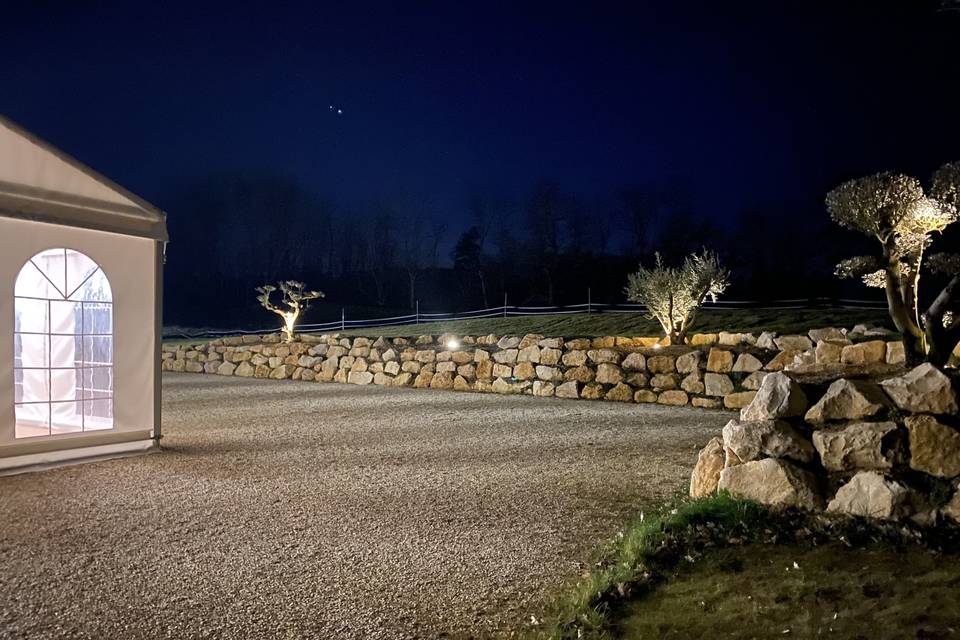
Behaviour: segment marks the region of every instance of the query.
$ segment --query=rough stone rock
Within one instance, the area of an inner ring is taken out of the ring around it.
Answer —
[[[749,390],[758,390],[761,386],[763,379],[770,373],[765,371],[756,371],[747,376],[741,383],[742,388]]]
[[[503,336],[497,343],[497,347],[502,350],[512,349],[516,349],[519,345],[521,341],[521,338],[517,336]]]
[[[763,368],[763,362],[761,361],[755,356],[749,353],[741,353],[738,357],[732,369],[733,372],[739,372],[750,373],[758,371]]]
[[[363,371],[351,371],[348,376],[347,380],[349,384],[365,385],[369,384],[373,381],[374,375],[365,370]]]
[[[899,519],[912,515],[914,500],[911,491],[901,484],[875,471],[861,471],[839,489],[827,507],[827,511],[866,517],[888,519]]]
[[[782,351],[804,351],[813,348],[814,344],[809,337],[800,335],[787,335],[773,339],[777,348]]]
[[[393,376],[397,375],[400,371],[400,363],[396,361],[389,361],[384,366],[384,372],[389,375]]]
[[[474,352],[474,361],[478,363],[490,360],[490,353],[483,349],[476,349]]]
[[[714,436],[698,454],[698,458],[692,473],[689,491],[690,497],[697,498],[710,496],[716,494],[721,472],[724,467],[725,456],[722,439]]]
[[[531,380],[536,378],[536,370],[534,365],[530,362],[523,362],[516,365],[513,369],[513,377],[519,380]]]
[[[401,372],[394,378],[393,382],[393,386],[409,386],[413,380],[413,374],[408,372]]]
[[[734,392],[734,385],[729,376],[719,373],[711,373],[709,372],[705,374],[705,394],[711,396],[724,396]]]
[[[430,388],[435,389],[452,389],[454,382],[454,375],[449,372],[436,372],[433,376],[430,383]]]
[[[634,395],[634,401],[638,403],[655,403],[657,400],[657,394],[651,390],[645,389],[641,389],[636,391]]]
[[[726,466],[733,466],[766,457],[789,458],[797,462],[808,463],[814,459],[815,453],[813,444],[786,422],[781,420],[768,420],[744,422],[734,419],[729,421],[722,431],[724,446],[726,454]]]
[[[796,354],[791,362],[784,366],[784,371],[799,369],[816,364],[815,350],[811,349]]]
[[[766,458],[727,468],[721,471],[718,488],[739,496],[776,508],[794,507],[811,510],[816,510],[823,506],[815,475],[784,460],[773,458]]]
[[[698,408],[709,409],[719,409],[723,406],[721,400],[718,398],[691,397],[690,402],[691,405]]]
[[[539,346],[535,344],[522,348],[518,353],[517,362],[527,362],[536,364],[540,362],[541,351]]]
[[[680,373],[694,373],[699,371],[699,364],[703,353],[699,351],[692,351],[677,357],[675,364],[676,370]]]
[[[838,379],[831,384],[820,400],[807,411],[805,418],[807,422],[818,424],[833,420],[857,420],[876,415],[884,410],[889,406],[889,402],[878,385],[868,382],[856,380]]]
[[[346,384],[348,379],[349,370],[341,368],[334,374],[333,381],[337,383]]]
[[[393,384],[393,377],[381,372],[374,374],[373,379],[373,383],[380,386],[389,385]]]
[[[910,468],[935,476],[945,478],[960,476],[960,433],[954,428],[939,422],[931,415],[915,415],[906,417],[904,422],[909,434]]]
[[[434,374],[431,372],[421,371],[413,381],[413,388],[429,388],[431,382]]]
[[[689,400],[688,394],[681,390],[667,390],[660,393],[657,397],[657,403],[666,405],[677,406],[682,406],[687,404]]]
[[[541,348],[548,349],[559,349],[563,347],[564,342],[563,338],[555,337],[541,339],[538,344]]]
[[[242,377],[253,377],[255,371],[255,367],[249,362],[243,362],[238,366],[237,366],[234,372],[234,375]]]
[[[885,363],[893,365],[904,364],[906,360],[905,351],[902,341],[888,341],[886,345]]]
[[[422,364],[416,361],[406,361],[401,364],[402,371],[411,373],[415,374],[419,373],[422,367]]]
[[[875,340],[846,346],[841,350],[841,363],[852,365],[864,365],[885,362],[886,352],[886,342],[882,340]]]
[[[559,348],[541,348],[540,359],[540,363],[549,366],[554,366],[560,363],[563,353]]]
[[[532,387],[532,395],[539,397],[552,397],[555,392],[555,385],[552,383],[539,380],[534,380]]]
[[[626,356],[621,365],[624,370],[629,371],[646,371],[646,359],[644,355],[640,353],[634,352]]]
[[[312,369],[304,369],[301,375],[301,379],[304,381],[312,381],[316,380],[316,372]]]
[[[545,339],[545,336],[538,334],[526,334],[521,340],[518,346],[521,350],[531,346],[537,346],[541,340]]]
[[[454,351],[451,356],[451,360],[458,365],[466,364],[474,360],[474,355],[472,352],[464,351]]]
[[[459,376],[464,378],[470,381],[476,379],[476,367],[473,363],[469,363],[458,366],[456,371]]]
[[[540,365],[536,366],[536,375],[539,380],[550,382],[558,382],[564,378],[560,369],[555,367]]]
[[[897,437],[897,425],[893,422],[854,422],[841,427],[816,430],[813,434],[813,442],[824,468],[831,472],[840,472],[856,470],[889,470],[893,464],[895,441]]]
[[[949,502],[941,508],[942,514],[956,523],[960,524],[960,487],[959,487]]]
[[[723,349],[711,348],[709,352],[706,367],[708,372],[721,373],[726,373],[732,371],[734,363],[734,355],[731,351]]]
[[[741,411],[741,420],[750,421],[766,420],[803,415],[808,405],[807,398],[799,384],[785,374],[778,372],[766,376],[751,403]]]
[[[617,384],[606,392],[605,399],[607,400],[625,402],[633,402],[633,389],[622,382]]]
[[[186,361],[185,371],[191,373],[202,373],[204,370],[204,363],[197,361]],[[241,364],[249,364],[245,362]]]
[[[609,363],[616,364],[620,362],[621,358],[621,354],[611,349],[592,349],[587,352],[588,358],[595,363]]]
[[[673,373],[675,370],[675,358],[667,355],[659,355],[657,356],[651,356],[647,358],[647,370],[651,373]]]
[[[355,357],[353,364],[349,367],[351,372],[363,372],[368,370],[368,365],[367,361],[363,358],[359,357]]]
[[[579,383],[575,381],[569,381],[557,386],[555,390],[555,396],[559,398],[579,398]]]
[[[573,350],[564,354],[562,358],[562,363],[566,366],[570,367],[583,366],[587,361],[587,352],[582,350]]]
[[[270,378],[281,380],[290,378],[296,368],[294,365],[288,364],[284,364],[273,369],[270,374]]]
[[[510,365],[504,364],[493,364],[492,371],[493,377],[498,378],[509,378],[513,376],[513,369]]]
[[[591,340],[591,346],[595,349],[615,347],[616,343],[616,338],[612,336],[599,336],[601,337],[596,337]]]
[[[699,371],[688,374],[681,382],[680,388],[685,391],[692,394],[700,394],[705,392],[705,386],[701,378]]]
[[[417,362],[424,363],[428,363],[436,361],[436,352],[432,350],[421,350],[416,352],[415,358]]]
[[[493,369],[494,365],[490,359],[476,363],[476,376],[478,380],[491,380],[493,377]]]
[[[764,366],[764,369],[768,371],[780,371],[792,363],[797,354],[801,353],[801,351],[793,350],[788,350],[780,352]]]
[[[604,362],[598,365],[595,378],[596,382],[606,384],[617,384],[623,381],[624,375],[622,369],[617,365]]]
[[[677,387],[677,376],[673,374],[656,374],[650,378],[649,384],[654,389],[658,391],[676,389]]]
[[[585,385],[580,392],[580,397],[584,399],[593,400],[598,400],[603,398],[604,394],[604,389],[602,385],[594,382]]]
[[[698,333],[692,335],[690,339],[690,344],[694,346],[699,346],[717,343],[719,338],[717,334],[708,334]]]
[[[567,369],[564,373],[564,380],[571,381],[576,381],[582,383],[587,383],[592,382],[595,376],[594,370],[587,366],[578,366]]]
[[[776,333],[772,332],[762,332],[755,343],[758,348],[769,350],[776,350],[777,348],[775,341]]]
[[[587,338],[577,338],[565,342],[564,347],[567,350],[588,350],[591,346],[591,340]]]
[[[958,411],[957,400],[949,378],[930,363],[923,363],[905,374],[881,382],[882,388],[900,409],[912,413],[953,414]]]
[[[648,386],[649,382],[649,377],[644,373],[634,372],[627,375],[625,381],[628,384],[636,388],[640,388]]]
[[[849,340],[840,341],[832,340],[822,340],[817,342],[815,350],[815,362],[819,364],[834,364],[840,362],[841,354],[844,347],[852,345]]]
[[[746,391],[727,394],[723,399],[723,405],[728,409],[741,409],[749,405],[756,395],[756,391]]]
[[[365,358],[369,356],[371,351],[370,347],[355,347],[350,350],[349,355],[360,358]]]
[[[808,332],[809,338],[815,343],[822,341],[829,341],[834,340],[841,341],[846,340],[846,330],[841,328],[831,327],[826,327],[828,328],[812,329]]]
[[[451,361],[438,362],[435,368],[435,373],[452,373],[456,371],[457,366],[455,362]]]
[[[233,375],[237,366],[232,363],[228,362],[224,362],[219,365],[216,371],[218,375],[229,376]]]
[[[493,358],[495,362],[502,364],[512,364],[516,363],[519,352],[519,349],[509,349],[500,351],[493,353]]]
[[[738,346],[744,342],[744,338],[742,333],[733,333],[722,331],[718,334],[718,344],[726,346]]]

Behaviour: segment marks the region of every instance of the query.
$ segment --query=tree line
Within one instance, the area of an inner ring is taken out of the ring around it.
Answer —
[[[167,254],[165,316],[167,325],[259,328],[264,321],[253,288],[266,283],[296,279],[323,290],[326,296],[304,320],[318,322],[338,318],[343,307],[355,318],[408,313],[418,304],[423,311],[453,311],[500,306],[506,297],[510,305],[556,305],[585,303],[589,291],[593,302],[624,302],[628,274],[653,263],[655,251],[668,264],[678,264],[688,255],[706,248],[715,252],[731,272],[727,298],[770,299],[848,295],[857,291],[832,277],[833,265],[852,250],[867,249],[866,241],[833,228],[822,204],[755,208],[725,220],[698,208],[684,185],[626,186],[602,197],[584,197],[554,182],[541,181],[519,198],[478,190],[466,195],[457,211],[440,211],[426,199],[407,195],[356,204],[338,202],[289,179],[274,176],[234,174],[203,178],[161,200],[167,213],[171,239]]]

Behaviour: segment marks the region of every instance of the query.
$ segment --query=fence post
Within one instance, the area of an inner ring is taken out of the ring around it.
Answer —
[[[508,304],[507,298],[507,294],[505,291],[504,296],[503,317],[506,318],[507,316],[507,302]]]
[[[345,310],[346,309],[342,308],[341,313],[341,331],[345,331]]]
[[[419,301],[417,298],[416,303],[416,323],[418,326],[420,322],[419,305]]]

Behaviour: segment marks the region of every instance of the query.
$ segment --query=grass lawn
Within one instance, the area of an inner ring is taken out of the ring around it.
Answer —
[[[460,335],[510,334],[519,335],[532,333],[569,338],[608,335],[633,336],[653,336],[662,334],[658,324],[639,313],[607,313],[601,314],[551,315],[447,321],[390,327],[378,327],[347,330],[343,335],[364,336],[409,337],[428,334],[454,333]],[[831,326],[851,328],[860,322],[890,327],[889,315],[883,310],[861,310],[824,309],[814,310],[704,310],[699,316],[691,332],[748,332],[775,331],[780,334],[804,333],[810,329]]]
[[[797,637],[872,638],[948,638],[960,636],[960,558],[944,556],[919,547],[896,547],[884,544],[851,550],[839,542],[811,548],[766,544],[716,550],[693,563],[682,564],[678,572],[648,596],[626,606],[613,635],[626,639],[712,637],[735,638]]]
[[[775,513],[748,501],[721,495],[701,500],[681,499],[632,525],[600,551],[590,568],[556,594],[543,619],[529,628],[529,638],[569,639],[724,638],[814,637],[859,638],[955,638],[960,631],[960,527],[943,527],[922,532],[899,524],[885,524],[852,518],[811,516],[795,512]]]

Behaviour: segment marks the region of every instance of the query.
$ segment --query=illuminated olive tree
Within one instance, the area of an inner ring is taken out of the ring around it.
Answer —
[[[826,205],[832,219],[843,227],[860,232],[877,240],[881,249],[880,256],[857,256],[837,264],[836,274],[841,277],[859,277],[868,287],[884,288],[890,317],[903,337],[908,364],[915,364],[926,359],[939,366],[945,364],[953,347],[960,338],[960,324],[952,319],[958,299],[960,257],[944,254],[926,256],[933,234],[941,232],[957,219],[957,207],[960,202],[960,162],[942,166],[934,175],[929,197],[925,195],[920,182],[913,177],[892,173],[882,173],[846,182],[827,194]],[[920,312],[919,287],[922,268],[950,276],[950,282],[924,313]]]
[[[255,288],[258,293],[257,299],[264,308],[281,316],[283,323],[282,331],[285,342],[291,342],[294,338],[294,331],[297,320],[304,311],[309,308],[311,301],[323,297],[324,293],[317,291],[304,291],[305,287],[304,283],[292,280],[279,282],[277,287],[270,285],[265,285]],[[280,306],[273,303],[270,295],[279,288],[281,293]]]
[[[664,267],[660,254],[656,254],[655,266],[649,269],[641,266],[637,272],[630,275],[625,290],[628,300],[645,304],[650,317],[658,321],[671,344],[682,344],[702,305],[708,297],[714,302],[729,284],[729,271],[722,267],[715,252],[705,250],[700,253],[688,256],[681,267]]]

